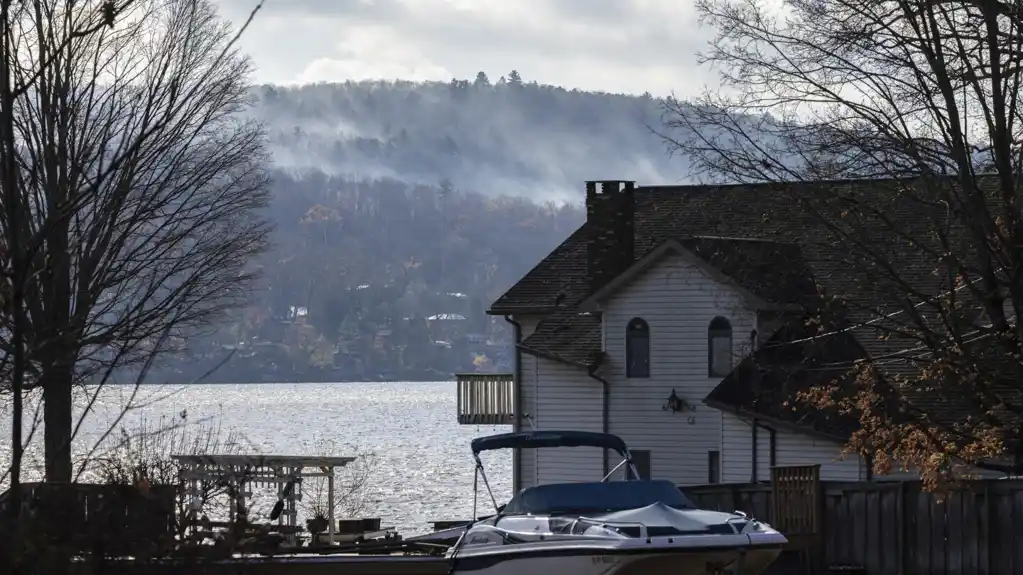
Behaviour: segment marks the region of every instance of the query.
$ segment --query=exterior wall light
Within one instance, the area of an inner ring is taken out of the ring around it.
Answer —
[[[687,410],[693,410],[692,406],[688,405],[686,401],[678,396],[674,388],[673,388],[668,398],[666,404],[662,406],[662,410],[668,411],[669,410],[673,413],[675,413]]]

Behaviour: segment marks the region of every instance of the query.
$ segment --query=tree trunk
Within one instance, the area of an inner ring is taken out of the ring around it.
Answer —
[[[71,458],[71,444],[73,425],[72,394],[72,386],[74,379],[74,362],[58,361],[44,367],[40,380],[43,390],[44,412],[44,444],[45,476],[47,482],[68,483],[72,481],[73,472]]]

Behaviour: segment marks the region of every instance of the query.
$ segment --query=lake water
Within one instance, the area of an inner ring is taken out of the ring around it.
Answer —
[[[476,436],[510,431],[510,426],[464,426],[456,423],[455,382],[427,383],[361,383],[144,386],[131,401],[140,406],[126,414],[126,427],[131,428],[144,418],[148,422],[176,420],[184,413],[188,422],[218,420],[223,434],[230,432],[242,439],[237,450],[265,455],[335,455],[368,454],[371,462],[363,516],[381,517],[384,525],[397,527],[404,534],[428,531],[432,520],[471,518],[473,495],[473,462],[468,442]],[[80,454],[108,429],[129,398],[129,388],[108,387],[100,396],[93,414],[85,418],[74,449]],[[492,452],[483,454],[488,477],[499,502],[507,501],[511,490],[511,452]],[[10,417],[6,412],[0,426],[3,442],[0,458],[5,459],[9,448]],[[488,513],[492,505],[481,486],[480,507]],[[252,515],[267,506],[253,504]],[[32,460],[38,460],[38,449],[34,451]]]

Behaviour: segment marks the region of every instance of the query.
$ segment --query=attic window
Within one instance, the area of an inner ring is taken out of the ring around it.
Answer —
[[[648,324],[642,318],[634,318],[627,324],[626,337],[626,378],[648,378],[650,374],[650,337]]]
[[[710,323],[708,330],[708,377],[726,377],[732,370],[732,327],[727,319],[719,316],[714,318]]]

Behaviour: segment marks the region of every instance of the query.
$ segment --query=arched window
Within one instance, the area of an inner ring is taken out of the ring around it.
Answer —
[[[648,325],[642,318],[634,318],[627,324],[626,337],[626,378],[648,378],[650,374],[650,334]]]
[[[732,371],[732,327],[727,319],[719,316],[714,318],[710,323],[708,330],[708,377],[724,377]]]

